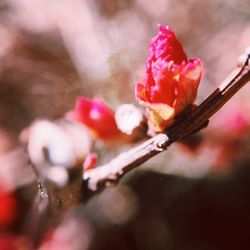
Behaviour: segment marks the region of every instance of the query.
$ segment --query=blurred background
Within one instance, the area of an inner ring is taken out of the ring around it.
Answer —
[[[1,248],[7,242],[16,242],[15,246],[23,245],[28,249],[186,249],[249,249],[250,241],[249,229],[250,217],[249,213],[250,177],[249,167],[250,161],[250,86],[246,86],[212,118],[207,129],[184,144],[174,144],[168,151],[149,161],[139,170],[130,174],[121,185],[106,191],[93,199],[86,205],[69,203],[57,222],[40,228],[38,240],[34,240],[24,229],[35,194],[34,175],[28,163],[28,157],[19,143],[20,132],[38,118],[58,119],[73,107],[77,96],[102,97],[115,109],[121,103],[136,103],[134,96],[134,84],[144,79],[149,40],[157,33],[157,24],[167,25],[175,31],[189,58],[201,58],[204,64],[204,72],[198,93],[197,104],[210,94],[236,65],[239,56],[250,44],[250,0],[244,0],[195,0],[185,1],[163,0],[62,0],[58,1],[42,0],[0,0],[0,188],[9,190],[2,200],[8,200],[9,213],[4,210],[3,218],[9,217],[1,223],[1,203],[0,206],[0,250],[20,248]],[[117,153],[117,149],[110,148],[100,153],[104,161]],[[70,194],[61,192],[62,197]]]

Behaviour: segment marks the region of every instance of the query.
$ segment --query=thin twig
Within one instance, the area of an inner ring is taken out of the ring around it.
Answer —
[[[45,208],[48,204],[48,196],[47,191],[44,184],[44,177],[42,177],[39,173],[39,172],[35,166],[30,161],[30,165],[35,176],[36,182],[37,180],[38,194],[38,200],[40,200],[39,202],[44,204],[38,205]]]
[[[250,68],[248,63],[250,58],[250,54],[242,67],[238,67],[234,70],[231,73],[218,88],[195,109],[191,114],[172,126],[164,133],[156,135],[142,144],[126,152],[121,154],[106,164],[96,168],[86,171],[83,177],[84,183],[90,191],[95,191],[108,185],[113,182],[117,182],[125,173],[139,166],[146,161],[161,152],[165,150],[174,142],[199,131],[207,125],[210,118],[214,114],[241,88],[250,80]]]
[[[39,233],[38,233],[40,229],[39,226],[44,217],[45,214],[48,209],[49,205],[49,197],[47,191],[45,187],[43,178],[39,173],[35,166],[31,163],[30,164],[30,165],[36,178],[38,191],[31,207],[29,212],[27,214],[27,220],[25,220],[24,229],[23,229],[27,234],[32,236],[32,240],[35,242]]]

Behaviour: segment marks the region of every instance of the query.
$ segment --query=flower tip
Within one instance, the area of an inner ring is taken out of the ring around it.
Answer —
[[[157,24],[158,29],[160,30],[164,30],[166,26],[165,26],[161,24]]]
[[[164,30],[168,30],[169,28],[169,26],[166,26],[161,24],[157,24],[158,29],[162,31]]]
[[[169,27],[168,25],[164,26],[166,25],[158,24],[157,27],[158,25],[159,32],[161,32],[167,35],[168,34],[172,34],[173,32]]]

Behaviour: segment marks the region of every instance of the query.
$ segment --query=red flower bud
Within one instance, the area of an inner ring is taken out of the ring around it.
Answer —
[[[114,117],[114,112],[108,107],[106,103],[101,100],[97,99],[92,100],[84,97],[79,97],[76,102],[75,109],[66,114],[66,118],[75,121],[82,123],[89,128],[98,139],[109,140],[117,139],[121,134],[117,127]]]
[[[149,125],[155,132],[161,132],[172,123],[176,115],[182,111],[194,102],[201,76],[202,70],[201,60],[197,59],[192,59],[188,60],[180,42],[176,39],[174,32],[167,27],[160,25],[159,28],[159,33],[151,41],[149,55],[146,66],[146,78],[145,83],[136,83],[135,94],[141,105],[145,106],[148,118]]]
[[[0,188],[0,228],[9,226],[13,221],[15,217],[16,213],[16,201],[12,193],[6,192],[1,186]]]

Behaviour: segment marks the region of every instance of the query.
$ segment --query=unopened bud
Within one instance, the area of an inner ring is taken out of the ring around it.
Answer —
[[[134,105],[132,104],[124,104],[120,106],[119,107],[115,114],[115,119],[119,130],[126,134],[131,135],[135,132],[135,130],[145,123],[145,119],[143,115],[141,110]]]

